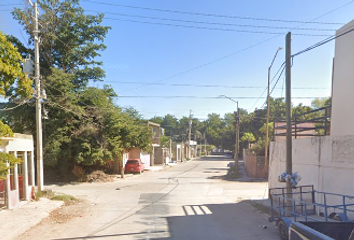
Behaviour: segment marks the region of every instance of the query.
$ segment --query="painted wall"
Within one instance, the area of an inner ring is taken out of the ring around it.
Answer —
[[[142,151],[141,150],[140,157],[140,158],[145,168],[146,168],[150,167],[151,155],[149,153]]]
[[[333,73],[332,107],[331,130],[331,135],[336,136],[354,135],[353,118],[354,120],[354,111],[351,111],[354,100],[354,96],[353,92],[354,88],[354,31],[340,37],[335,40],[335,53]],[[354,27],[354,20],[345,25],[336,32],[337,36],[351,28]]]
[[[33,151],[33,139],[32,135],[28,135],[15,133],[13,137],[17,139],[13,141],[9,141],[9,143],[6,147],[6,150],[9,151]]]
[[[292,154],[293,162],[293,172],[298,172],[302,178],[299,185],[313,184],[316,190],[321,191],[332,192],[341,194],[354,195],[354,186],[352,181],[354,173],[354,136],[326,136],[324,137],[317,137],[298,139],[293,139],[293,150]],[[285,183],[278,182],[278,176],[286,170],[286,141],[271,142],[270,151],[269,188],[278,187],[285,187]]]

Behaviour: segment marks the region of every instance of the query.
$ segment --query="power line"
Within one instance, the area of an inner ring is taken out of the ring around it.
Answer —
[[[343,32],[343,33],[336,35],[333,36],[325,39],[307,48],[296,53],[291,56],[293,58],[302,54],[309,51],[326,44],[340,37],[344,36],[349,33],[354,31],[354,27],[352,27],[348,30]],[[276,82],[271,92],[273,92],[274,89],[278,82],[280,78],[280,75]],[[285,68],[283,68],[282,73],[284,69]],[[251,108],[253,108],[254,104]],[[264,105],[263,103],[262,108]],[[262,94],[261,97],[263,94],[262,92]],[[283,64],[284,66],[284,63]]]
[[[124,96],[119,96],[118,99],[121,98],[137,98],[135,99],[141,98],[145,99],[150,98],[154,98],[173,99],[223,99],[219,97],[201,96],[153,96],[131,95],[122,95]],[[231,97],[229,98],[236,99],[257,99],[261,97]],[[305,99],[320,98],[318,97],[314,97],[310,96],[306,97],[301,96],[303,97],[293,97],[293,99]],[[265,98],[264,96],[263,98]]]
[[[223,60],[248,50],[256,47],[263,44],[281,35],[277,35],[266,39],[262,41],[240,50],[229,54],[214,60],[186,70],[169,76],[160,80],[156,81],[157,82],[162,82],[170,79],[176,77],[186,74],[193,71],[207,66]],[[352,3],[354,1],[351,1],[337,8],[319,16],[307,22],[305,22],[295,27],[299,27],[306,24],[313,22],[318,19],[331,13],[348,5]],[[122,93],[136,90],[147,86],[149,86],[144,84],[142,86],[126,90],[118,93]]]
[[[0,4],[0,7],[5,6],[23,6],[26,4]]]
[[[262,97],[265,92],[266,92],[268,87],[265,87],[264,91],[261,94],[257,99],[253,105],[251,105],[253,106],[246,111],[250,111],[258,102]],[[281,70],[282,69],[284,68],[285,62],[283,62],[281,66],[279,68],[276,73],[271,80],[270,83],[274,82],[273,81],[279,73]]]
[[[276,86],[279,81],[279,80],[283,73],[285,69],[284,63],[282,66],[283,66],[280,74],[279,75],[279,76],[273,87],[270,92],[269,95],[270,96],[273,92]],[[261,107],[262,109],[267,103],[267,99]]]
[[[281,35],[286,33],[284,32],[274,32],[258,31],[242,30],[225,28],[207,27],[191,25],[172,24],[170,23],[153,22],[143,21],[133,20],[114,18],[104,17],[103,19],[128,22],[138,23],[155,25],[159,25],[173,27],[189,28],[194,29],[210,30],[217,31],[234,32],[245,33],[260,34]],[[329,36],[331,35],[321,34],[311,34],[299,33],[295,33],[292,35],[307,36]]]
[[[114,12],[101,11],[93,10],[87,10],[85,11],[97,12],[95,13],[100,13],[130,17],[146,19],[159,20],[165,21],[180,22],[187,23],[204,24],[215,25],[228,26],[241,27],[256,28],[277,29],[288,29],[291,27],[279,26],[269,26],[261,25],[241,24],[230,23],[212,22],[201,21],[183,20],[179,19],[163,18],[147,16],[137,15],[126,14]],[[305,28],[293,27],[291,28],[295,30],[310,31],[336,31],[336,29],[311,28]]]
[[[293,60],[293,58],[302,54],[306,52],[314,49],[330,42],[351,32],[354,31],[354,27],[352,27],[348,30],[343,32],[343,33],[336,35],[333,36],[325,39],[307,48],[296,53],[291,56]],[[273,93],[273,91],[278,82],[280,78],[280,75],[277,81],[272,90]],[[255,104],[250,108],[251,109],[253,108]],[[260,95],[262,96],[264,93],[264,92]],[[257,99],[256,104],[258,101]],[[262,108],[264,105],[263,103]],[[282,67],[284,64],[283,62],[283,64]],[[283,72],[284,68],[282,71]]]
[[[23,101],[23,102],[14,107],[10,108],[0,108],[0,112],[3,111],[10,111],[15,109],[27,103],[27,101]]]
[[[354,27],[352,27],[348,30],[340,34],[335,35],[331,37],[325,39],[303,50],[296,53],[291,56],[293,58],[306,52],[314,49],[321,46],[326,44],[340,37],[345,36],[345,35],[354,31]]]
[[[185,74],[196,70],[207,66],[223,60],[225,59],[241,53],[245,51],[260,45],[271,40],[272,39],[276,37],[277,36],[274,36],[272,37],[262,41],[255,44],[242,49],[236,52],[234,52],[219,58],[214,60],[200,65],[175,74],[171,75],[168,77],[166,77],[154,82],[157,83],[162,82],[172,78],[174,78]],[[119,92],[117,93],[122,93],[130,91],[133,91],[147,86],[149,85],[144,84],[144,85],[134,88]]]
[[[156,8],[144,7],[126,5],[111,3],[104,2],[100,2],[88,0],[82,0],[89,3],[92,3],[102,5],[115,6],[119,7],[137,9],[153,11],[166,12],[179,14],[192,15],[211,17],[227,18],[238,19],[248,20],[259,21],[282,22],[289,23],[309,23],[308,21],[289,20],[281,19],[274,19],[262,18],[250,17],[236,16],[220,14],[209,13],[193,12],[174,10]],[[316,24],[338,25],[342,25],[344,23],[323,22],[312,22],[310,23]]]
[[[181,87],[185,87],[206,88],[226,88],[247,89],[257,89],[264,88],[264,86],[253,86],[249,85],[249,86],[244,85],[246,86],[238,85],[240,86],[234,85],[229,85],[209,84],[185,84],[179,83],[173,84],[175,83],[168,84],[170,83],[152,82],[147,82],[149,83],[143,82],[133,82],[135,81],[130,82],[126,81],[122,81],[104,80],[105,81],[101,82],[102,84],[109,83],[130,84],[142,84],[158,86],[166,86]],[[292,87],[292,89],[297,89],[308,90],[306,89],[313,90],[324,89],[328,89],[330,88],[320,87]]]

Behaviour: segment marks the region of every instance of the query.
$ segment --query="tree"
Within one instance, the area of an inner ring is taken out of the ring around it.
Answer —
[[[222,137],[224,133],[224,130],[225,124],[220,117],[220,115],[213,113],[208,115],[208,119],[205,122],[205,132],[209,143],[216,146],[218,148],[220,148],[222,145]]]
[[[0,152],[0,180],[5,179],[6,179],[8,172],[8,171],[14,164],[18,164],[22,162],[21,159],[15,157],[14,155],[2,152]],[[12,137],[13,135],[13,133],[9,126],[0,121],[0,138],[3,137]],[[9,164],[10,166],[7,165]]]
[[[66,0],[62,1],[56,0],[37,0],[41,13],[38,19],[41,25],[41,30],[39,34],[41,41],[40,48],[41,74],[45,77],[51,74],[50,70],[52,66],[62,70],[66,73],[74,74],[73,84],[76,90],[82,89],[91,80],[95,81],[103,79],[105,75],[103,70],[100,68],[101,62],[94,59],[100,56],[99,52],[104,50],[107,47],[102,43],[110,27],[101,26],[102,21],[104,14],[94,15],[85,14],[83,9],[80,5],[78,0]],[[29,43],[33,43],[32,29],[33,23],[29,21],[33,16],[34,13],[32,8],[22,10],[16,7],[13,13],[14,18],[24,27],[25,31],[31,36]]]
[[[233,151],[235,147],[236,138],[235,119],[235,114],[233,113],[225,113],[223,121],[225,126],[224,131],[222,142],[222,148],[225,149],[231,150]]]
[[[0,92],[0,96],[8,97],[12,99],[19,96],[22,97],[28,97],[32,92],[32,88],[31,86],[32,82],[22,71],[21,62],[23,61],[21,56],[15,47],[9,42],[4,34],[0,30]]]
[[[325,97],[323,98],[318,98],[314,99],[311,103],[311,106],[315,109],[321,108],[327,106],[331,105],[331,98],[329,97]]]
[[[178,126],[179,126],[179,122],[177,118],[174,116],[170,114],[168,114],[163,117],[163,122],[162,120],[161,127],[163,127],[165,130],[165,135],[167,136],[171,136],[180,134]],[[181,138],[180,139],[181,141]]]
[[[250,142],[254,142],[256,140],[253,134],[251,133],[244,133],[240,140],[242,141],[240,142],[247,142],[248,146],[249,149],[250,146]]]
[[[156,116],[152,118],[148,121],[150,121],[161,125],[163,121],[163,118],[162,117],[158,117]]]

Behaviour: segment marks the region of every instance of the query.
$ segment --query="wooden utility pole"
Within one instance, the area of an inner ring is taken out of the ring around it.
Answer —
[[[291,54],[291,32],[289,32],[286,36],[286,70],[285,68],[286,74],[286,121],[287,125],[286,140],[286,172],[291,175],[292,175],[292,121],[291,94],[291,59],[292,61]],[[287,193],[291,193],[292,189],[291,188],[290,182],[287,182]]]

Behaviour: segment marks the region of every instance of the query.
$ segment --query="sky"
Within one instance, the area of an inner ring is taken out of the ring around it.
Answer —
[[[144,118],[149,119],[155,116],[164,116],[169,113],[179,118],[186,116],[192,111],[193,117],[204,121],[210,113],[217,113],[222,117],[227,113],[235,111],[237,101],[240,108],[250,111],[265,106],[268,69],[279,47],[284,48],[279,51],[271,69],[271,79],[272,97],[285,97],[285,75],[276,75],[285,60],[285,36],[287,32],[292,32],[292,55],[334,34],[336,30],[353,19],[354,1],[342,0],[331,1],[315,0],[310,1],[306,0],[288,1],[273,0],[269,1],[259,0],[238,1],[232,0],[181,0],[177,1],[155,0],[80,0],[81,5],[88,14],[104,13],[105,17],[102,25],[112,27],[104,42],[107,48],[100,56],[107,78],[102,82],[90,83],[90,86],[101,87],[105,84],[111,85],[118,95],[115,103],[121,107],[132,107],[138,110]],[[334,54],[334,40],[326,44],[293,58],[292,73],[292,101],[296,106],[300,103],[308,106],[315,97],[327,97],[331,95],[332,61]],[[24,7],[25,0],[0,0],[0,31],[15,36],[25,43],[28,37],[18,23],[12,17],[10,12],[14,4],[21,4],[16,7]]]

